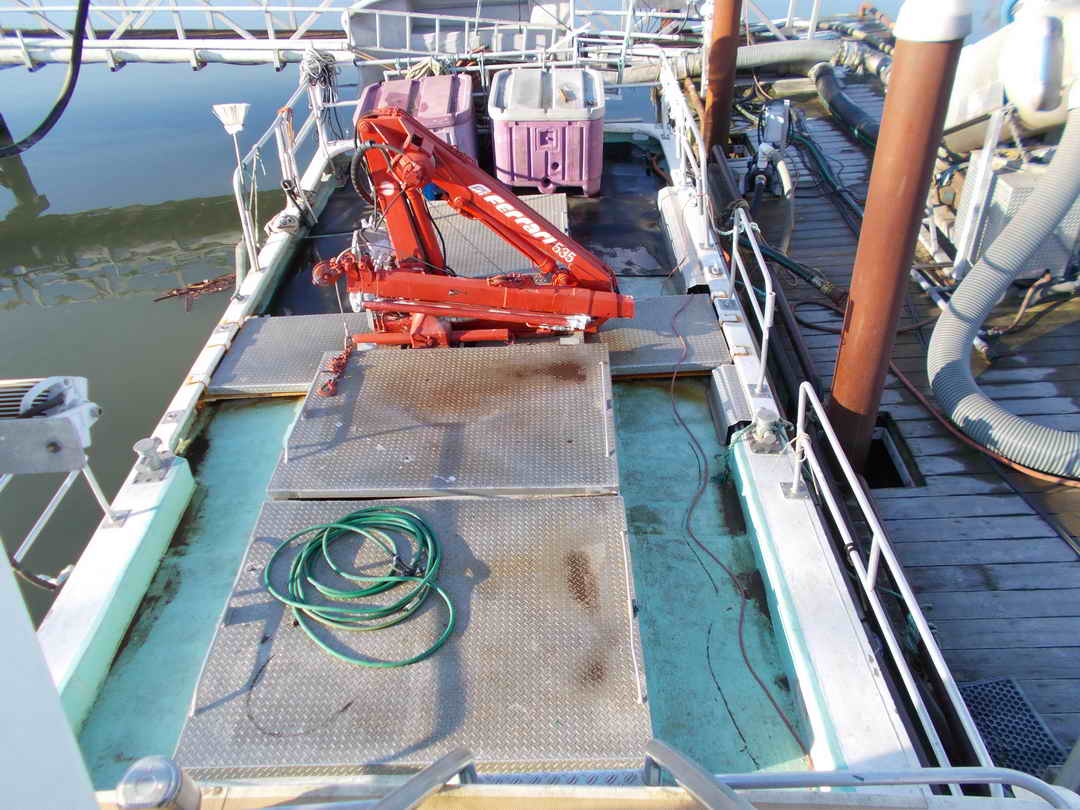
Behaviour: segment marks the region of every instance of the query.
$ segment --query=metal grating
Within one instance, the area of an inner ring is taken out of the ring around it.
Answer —
[[[640,787],[645,784],[641,766],[632,770],[584,771],[543,772],[508,774],[497,774],[485,775],[482,781],[486,784],[522,785],[546,785],[601,786],[605,787],[618,786]]]
[[[267,491],[274,498],[412,497],[445,494],[604,494],[617,492],[618,476],[607,348],[597,345],[520,344],[506,347],[362,352],[353,355],[335,397],[325,398],[309,393]]]
[[[206,393],[208,397],[240,396],[265,396],[279,394],[305,394],[310,387],[324,353],[341,350],[347,325],[350,334],[368,331],[370,322],[368,313],[346,313],[348,314],[284,316],[251,318],[244,323],[212,377]]]
[[[732,361],[708,295],[681,295],[643,298],[636,300],[636,316],[631,320],[621,319],[608,321],[595,336],[589,338],[607,345],[610,355],[612,375],[626,376],[671,373],[677,368],[681,371],[704,371]]]
[[[1046,776],[1048,767],[1059,765],[1065,760],[1065,751],[1050,732],[1013,679],[1004,678],[959,684],[959,689],[995,763],[999,766],[1019,770],[1041,778]]]
[[[327,522],[373,502],[266,502],[225,613],[213,641],[175,757],[202,779],[402,772],[421,768],[460,744],[475,752],[480,770],[508,774],[542,771],[610,771],[640,768],[643,747],[650,734],[649,711],[639,698],[643,682],[634,621],[631,617],[623,499],[616,496],[576,498],[440,498],[409,502],[442,540],[444,556],[439,583],[448,590],[458,612],[458,626],[447,645],[426,661],[399,669],[365,669],[346,664],[320,650],[262,588],[262,572],[277,543],[305,526]],[[325,633],[326,642],[379,659],[399,658],[425,648],[442,629],[446,609],[433,597],[411,620],[378,633]],[[375,560],[356,544],[354,562],[358,568]],[[290,562],[287,554],[273,575],[284,579]]]

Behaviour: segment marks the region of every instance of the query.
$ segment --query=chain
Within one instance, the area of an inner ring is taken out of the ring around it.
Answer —
[[[349,359],[354,349],[354,344],[350,336],[346,336],[344,340],[344,349],[339,353],[331,358],[323,372],[331,375],[318,387],[317,392],[319,396],[328,398],[336,395],[338,383],[343,376],[348,364]]]

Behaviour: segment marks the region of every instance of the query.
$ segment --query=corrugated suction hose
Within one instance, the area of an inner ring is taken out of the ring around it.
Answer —
[[[953,294],[948,308],[940,317],[932,335],[927,358],[928,375],[935,396],[951,420],[969,437],[1015,462],[1057,476],[1080,479],[1080,433],[1052,429],[1012,414],[981,392],[971,372],[969,357],[972,341],[987,316],[1044,241],[1067,214],[1080,194],[1080,108],[1070,110],[1059,146],[1045,176],[1018,213],[1001,232]]]

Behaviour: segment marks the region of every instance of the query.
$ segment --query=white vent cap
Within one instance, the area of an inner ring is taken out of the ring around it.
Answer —
[[[894,36],[898,39],[920,42],[944,42],[964,39],[972,31],[972,12],[969,0],[906,0],[901,7],[893,31]]]

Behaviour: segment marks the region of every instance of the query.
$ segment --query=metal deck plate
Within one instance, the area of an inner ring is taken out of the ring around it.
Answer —
[[[351,334],[367,331],[369,327],[368,313],[346,313],[348,314],[285,316],[252,318],[245,322],[213,375],[207,390],[207,396],[264,396],[278,394],[305,394],[308,390],[325,352],[341,351],[345,332],[343,319]]]
[[[601,494],[617,492],[618,478],[607,349],[601,345],[520,344],[506,347],[363,352],[354,354],[333,398],[324,398],[310,392],[267,490],[272,498],[412,497],[445,494]]]
[[[480,277],[501,273],[514,272],[532,273],[536,270],[523,254],[510,245],[479,221],[467,219],[456,212],[445,201],[429,202],[429,210],[446,243],[447,263],[459,276]],[[568,232],[569,217],[566,194],[531,195],[518,198],[564,233]]]
[[[608,321],[592,339],[603,343],[609,349],[612,375],[619,376],[671,373],[678,367],[682,371],[706,370],[731,362],[730,353],[707,295],[680,295],[636,299],[636,316],[630,320],[620,319]],[[684,358],[684,345],[680,335],[686,340],[686,353]]]
[[[510,272],[534,273],[536,269],[522,253],[510,245],[480,221],[463,217],[445,201],[429,201],[428,206],[431,216],[443,236],[446,264],[460,276],[475,278]],[[519,196],[519,200],[538,213],[564,233],[568,233],[569,218],[566,194]],[[370,243],[381,247],[387,251],[391,250],[388,238],[384,233],[374,237],[368,233]]]
[[[438,581],[450,594],[458,614],[457,629],[443,648],[421,663],[397,669],[365,669],[342,662],[317,647],[262,587],[263,570],[278,542],[306,526],[327,522],[373,502],[266,502],[197,688],[193,711],[181,734],[175,758],[199,778],[398,772],[422,767],[461,744],[474,751],[480,770],[505,773],[639,768],[650,729],[649,710],[640,702],[641,668],[630,607],[623,499],[616,496],[576,498],[440,498],[409,502],[441,539],[444,557]],[[444,627],[445,609],[434,595],[414,617],[396,627],[376,633],[324,633],[329,642],[377,659],[401,658],[424,650]],[[339,561],[375,562],[358,544],[342,546]],[[289,554],[272,570],[276,583],[288,574]]]

